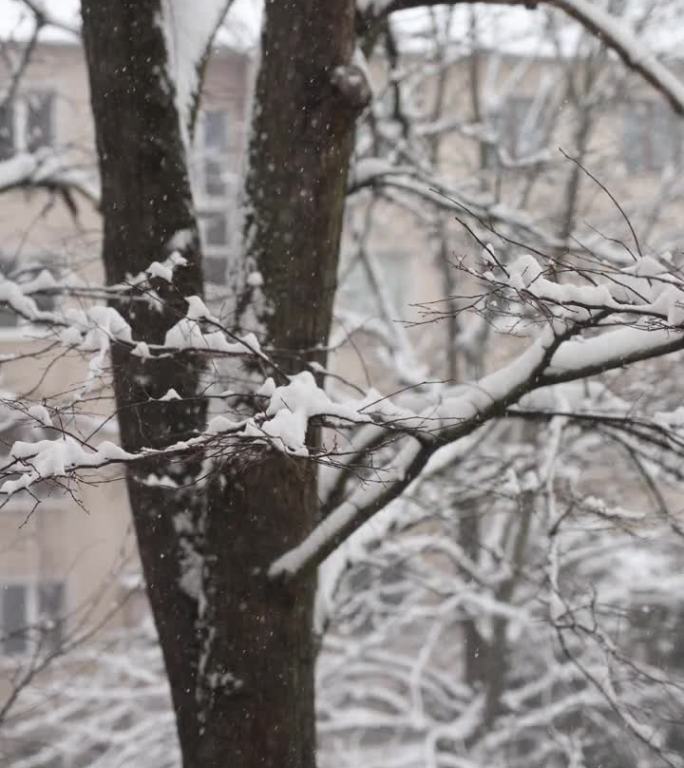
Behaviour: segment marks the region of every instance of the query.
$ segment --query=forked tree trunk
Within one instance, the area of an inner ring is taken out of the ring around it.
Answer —
[[[145,578],[169,677],[185,768],[313,768],[315,761],[312,612],[315,576],[287,586],[267,580],[268,563],[304,537],[318,519],[315,466],[264,447],[224,458],[205,494],[195,483],[202,470],[199,460],[163,465],[153,462],[128,472],[128,486]],[[266,5],[261,64],[256,89],[245,198],[245,246],[232,275],[239,325],[256,326],[264,343],[276,349],[281,370],[298,370],[302,360],[322,359],[332,311],[348,164],[352,147],[354,121],[368,96],[361,72],[352,67],[354,0],[269,0]],[[102,182],[103,255],[108,282],[117,282],[168,256],[172,237],[181,230],[187,233],[182,250],[190,265],[177,273],[172,286],[158,286],[167,304],[162,312],[139,303],[118,305],[138,340],[163,343],[165,332],[187,311],[183,297],[202,294],[201,258],[173,85],[167,81],[165,40],[159,23],[163,0],[83,0],[84,32]],[[168,444],[203,429],[207,404],[199,396],[203,366],[187,354],[172,361],[141,361],[120,348],[113,350],[114,380],[122,442],[127,450]],[[143,483],[149,472],[172,475],[182,488],[173,492]],[[153,403],[171,387],[188,399]],[[265,282],[257,289],[245,276],[258,269]],[[199,579],[188,579],[188,569],[200,564]]]

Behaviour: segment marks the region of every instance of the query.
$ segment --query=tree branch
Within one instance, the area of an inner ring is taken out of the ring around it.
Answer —
[[[674,110],[680,114],[684,114],[684,84],[663,65],[657,59],[619,19],[587,0],[482,0],[483,4],[516,6],[534,9],[543,4],[561,10],[584,26],[588,31],[599,38],[621,58],[625,65],[638,73],[668,100]],[[369,9],[360,14],[359,29],[367,29],[372,28],[383,19],[393,12],[413,8],[448,4],[452,5],[470,3],[470,0],[452,0],[448,2],[441,0],[381,0],[369,4]]]

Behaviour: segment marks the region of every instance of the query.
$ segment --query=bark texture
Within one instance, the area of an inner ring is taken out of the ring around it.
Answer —
[[[312,612],[315,577],[287,585],[269,581],[266,574],[270,562],[306,536],[318,518],[315,466],[264,447],[224,457],[207,489],[197,484],[203,470],[201,458],[168,464],[152,461],[129,472],[128,486],[145,578],[170,681],[185,768],[313,768],[315,761]],[[280,371],[299,370],[302,358],[322,360],[331,318],[348,167],[355,119],[369,94],[360,70],[351,64],[354,47],[354,0],[272,0],[266,4],[261,63],[257,80],[245,196],[245,246],[233,274],[237,325],[257,330],[265,343],[276,348]],[[162,0],[83,0],[83,24],[102,184],[103,256],[108,282],[118,282],[167,257],[178,244],[189,265],[176,273],[173,284],[156,286],[164,300],[164,310],[137,302],[116,305],[139,341],[163,342],[166,331],[186,312],[185,296],[202,295],[201,256],[173,85],[165,76],[167,53],[160,25]],[[142,361],[121,348],[114,348],[113,371],[122,443],[127,450],[166,445],[203,429],[207,406],[200,394],[204,368],[188,353],[171,359]],[[171,491],[142,482],[150,472],[171,475],[182,488]],[[175,388],[184,399],[155,403],[169,388]],[[263,287],[245,279],[255,269],[263,274]],[[189,566],[200,567],[189,580]]]
[[[173,237],[189,266],[176,272],[173,285],[156,285],[164,304],[135,301],[114,304],[131,326],[134,339],[163,344],[166,332],[186,311],[185,295],[202,294],[202,276],[196,224],[173,87],[166,79],[166,45],[160,24],[160,0],[82,0],[83,32],[88,66],[102,189],[103,259],[108,283],[117,283],[144,270],[153,260],[164,261],[173,249]],[[196,735],[197,601],[181,587],[187,546],[177,532],[179,516],[186,516],[197,531],[204,512],[194,484],[201,470],[200,461],[180,461],[167,465],[153,460],[128,472],[127,485],[147,589],[167,667],[182,746]],[[122,445],[131,452],[146,446],[162,447],[201,431],[205,420],[205,404],[197,397],[202,367],[190,354],[162,360],[141,360],[115,344],[112,349],[113,375]],[[171,475],[182,488],[177,492],[143,483],[150,473]],[[186,399],[163,402],[154,401],[172,387]]]
[[[349,161],[353,145],[355,120],[368,97],[367,83],[352,62],[354,47],[354,4],[352,0],[274,0],[266,3],[260,67],[256,85],[244,198],[243,250],[232,276],[237,308],[236,321],[242,330],[255,330],[274,353],[280,372],[296,372],[309,360],[324,361],[333,303]],[[208,625],[214,629],[202,667],[209,685],[210,712],[205,743],[210,752],[222,751],[209,745],[227,743],[228,764],[248,768],[313,768],[315,761],[314,667],[315,649],[312,622],[315,574],[289,584],[269,582],[266,571],[272,561],[307,535],[319,519],[315,464],[264,448],[228,460],[210,488],[207,545],[208,586],[224,599],[209,598]],[[262,274],[263,284],[253,288],[245,278],[254,270]],[[310,430],[309,443],[313,449],[319,440],[315,430]],[[194,766],[213,766],[203,754]],[[221,556],[225,542],[231,542],[231,556]],[[230,734],[220,726],[231,722]]]
[[[312,360],[313,346],[326,343],[336,286],[337,264],[349,162],[353,144],[355,119],[369,98],[368,86],[360,69],[352,62],[354,51],[354,4],[348,0],[270,0],[266,5],[266,22],[262,42],[262,58],[257,82],[246,185],[244,240],[241,268],[260,270],[265,282],[262,290],[265,303],[255,313],[269,343],[280,350],[285,367],[299,369],[298,354]],[[248,308],[252,297],[239,282],[235,289],[242,295],[242,323],[253,323],[255,312]]]

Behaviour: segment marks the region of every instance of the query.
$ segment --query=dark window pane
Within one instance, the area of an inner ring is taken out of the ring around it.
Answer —
[[[215,247],[226,246],[228,242],[228,234],[226,216],[222,214],[212,214],[204,217],[204,232],[206,245]]]
[[[645,163],[645,151],[646,145],[645,126],[648,120],[645,113],[646,105],[642,103],[629,106],[625,114],[623,133],[623,152],[625,163],[629,172],[636,173],[644,169]]]
[[[523,96],[518,96],[507,99],[498,112],[491,117],[491,125],[497,138],[496,145],[514,160],[523,159],[539,152],[545,147],[547,130],[544,121],[543,105],[536,103],[534,98]],[[483,160],[486,168],[493,168],[497,166],[497,154],[496,147],[490,144],[485,144],[485,150]]]
[[[365,317],[380,317],[382,312],[378,296],[373,287],[373,283],[366,267],[362,262],[358,260],[347,269],[342,268],[340,278],[340,299],[345,306]],[[397,251],[378,251],[374,257],[376,277],[381,284],[385,299],[389,301],[388,310],[398,316],[405,310],[408,262],[406,253]]]
[[[488,142],[484,144],[484,150],[482,156],[483,167],[486,169],[494,169],[498,167],[498,157],[495,143],[493,144]]]
[[[55,278],[59,278],[59,272],[48,268],[45,265],[55,261],[57,257],[44,254],[27,261],[23,264],[20,263],[22,278],[28,281],[34,281],[44,271],[50,272]],[[36,304],[38,309],[42,311],[53,311],[57,305],[57,298],[55,294],[37,293],[31,296]]]
[[[665,102],[643,101],[628,105],[624,115],[623,138],[623,154],[626,167],[630,173],[655,172],[663,170],[666,166],[679,160],[681,153],[681,130],[677,117]]]
[[[226,274],[226,259],[222,256],[206,256],[203,261],[204,275],[207,282],[222,286],[225,282]]]
[[[56,296],[53,294],[37,294],[32,297],[36,303],[38,309],[42,311],[53,311],[56,307]]]
[[[6,159],[12,156],[14,152],[14,130],[13,109],[11,104],[0,105],[0,160]]]
[[[505,139],[509,152],[513,158],[522,158],[540,151],[544,147],[545,134],[541,112],[538,104],[535,109],[535,100],[529,97],[514,97],[508,100],[506,107],[506,125],[507,135]]]
[[[27,95],[26,102],[27,115],[26,120],[26,143],[29,151],[34,151],[42,147],[52,146],[54,129],[53,122],[53,105],[54,101],[53,94],[47,93],[35,93]]]
[[[224,174],[225,168],[225,163],[217,159],[207,158],[204,163],[204,179],[205,193],[210,196],[225,197],[227,192],[227,186]]]
[[[209,110],[204,113],[203,129],[204,127],[204,149],[207,154],[212,152],[223,153],[227,151],[228,147],[228,113],[224,110]]]
[[[65,599],[65,593],[64,584],[60,582],[48,582],[38,585],[38,604],[39,620],[44,627],[43,644],[46,649],[51,651],[55,650],[61,645],[63,638],[63,630]]]
[[[18,322],[18,315],[13,311],[5,306],[0,306],[0,328],[13,328],[17,326]]]
[[[5,653],[10,654],[23,653],[26,649],[27,641],[26,634],[27,624],[26,587],[22,585],[8,585],[2,588],[2,623],[3,649]]]
[[[668,104],[658,102],[654,104],[651,142],[652,146],[652,168],[657,171],[663,169],[668,165],[676,162],[679,154],[679,142],[680,138],[679,123],[677,117]]]

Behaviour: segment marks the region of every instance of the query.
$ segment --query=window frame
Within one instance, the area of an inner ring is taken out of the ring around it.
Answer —
[[[47,587],[57,587],[61,590],[60,605],[55,615],[47,616],[49,620],[55,622],[55,628],[41,633],[41,643],[49,653],[56,651],[64,640],[68,600],[68,587],[66,579],[28,579],[8,578],[0,583],[0,656],[7,658],[23,656],[34,651],[35,645],[32,641],[31,635],[46,614],[41,609],[41,590]],[[7,629],[5,618],[5,590],[22,588],[24,592],[24,626]],[[7,643],[16,637],[21,640],[22,647],[12,650],[7,650]],[[56,630],[56,637],[49,637]]]
[[[17,94],[10,103],[3,105],[3,109],[8,111],[9,115],[10,135],[6,144],[8,149],[3,152],[3,142],[0,140],[0,160],[8,159],[17,154],[24,153],[32,153],[44,148],[55,146],[56,136],[56,99],[55,90],[37,87],[24,90]],[[28,134],[31,112],[30,100],[35,98],[45,99],[49,106],[48,113],[47,140],[32,146],[31,138]]]
[[[231,170],[230,160],[231,152],[231,137],[230,132],[233,111],[228,104],[207,105],[198,115],[191,159],[193,182],[196,194],[199,229],[208,282],[214,285],[225,285],[225,275],[233,241],[231,228],[233,224],[234,203],[237,178]],[[215,217],[220,217],[223,221],[225,232],[225,241],[221,243],[209,243],[207,235],[209,226],[208,221]],[[208,138],[208,115],[220,115],[224,125],[224,132],[220,131],[215,135],[224,137],[216,143]],[[217,178],[221,180],[212,190],[212,185]]]
[[[678,117],[667,103],[661,99],[644,97],[627,101],[623,106],[621,158],[628,174],[634,176],[662,173],[667,167],[680,165],[682,158],[682,147],[684,136]],[[663,128],[667,137],[667,148],[663,149]],[[629,136],[630,132],[636,135],[636,139]],[[630,119],[635,122],[630,127]]]
[[[513,163],[534,157],[544,150],[548,143],[548,127],[544,119],[543,103],[535,95],[509,95],[494,113],[489,115],[489,123],[492,127],[495,139],[493,142],[485,142],[484,168],[488,170],[495,169],[499,166],[499,153],[502,149]],[[527,135],[524,130],[531,118],[537,112],[540,119],[533,122]],[[534,108],[539,102],[539,108]]]
[[[192,164],[194,166],[196,187],[200,200],[205,204],[210,204],[219,201],[226,201],[231,198],[235,182],[229,169],[231,110],[226,106],[212,106],[200,111],[194,140]],[[209,115],[221,115],[225,123],[225,132],[223,140],[215,147],[208,141],[207,130]],[[211,191],[211,187],[218,177],[221,190]],[[213,171],[209,171],[210,167],[219,169],[218,175]]]
[[[381,319],[383,315],[383,308],[380,300],[373,290],[367,266],[357,254],[351,254],[350,261],[341,264],[338,277],[340,306],[365,319]],[[372,255],[375,267],[385,281],[382,291],[389,302],[388,308],[400,317],[410,300],[409,291],[410,270],[412,263],[410,251],[395,247],[388,246],[377,250]]]

